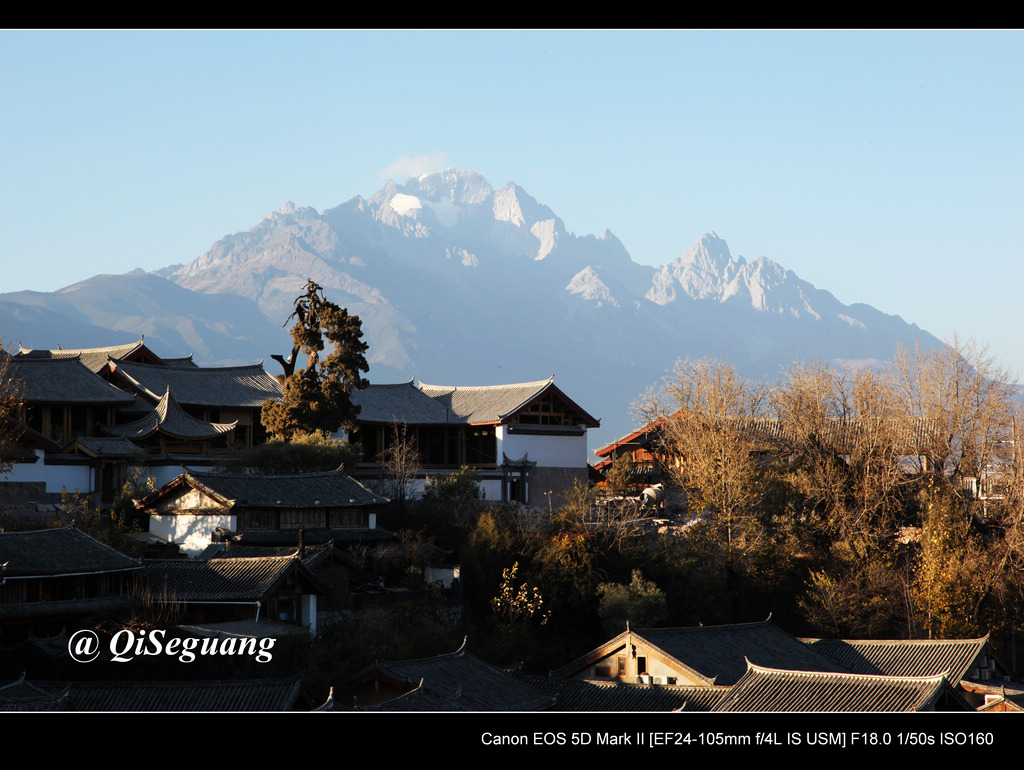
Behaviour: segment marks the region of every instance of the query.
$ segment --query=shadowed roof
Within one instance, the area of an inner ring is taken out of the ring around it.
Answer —
[[[462,648],[455,652],[428,658],[400,661],[387,661],[376,664],[355,677],[355,681],[372,679],[377,674],[414,687],[410,693],[370,708],[368,710],[402,711],[535,711],[552,707],[554,698],[466,652],[464,643]]]
[[[262,364],[231,367],[200,367],[193,365],[172,366],[152,365],[120,361],[112,364],[112,371],[141,393],[156,402],[170,389],[179,403],[188,406],[208,406],[257,408],[269,399],[280,400],[283,394],[279,382],[262,368]]]
[[[386,504],[386,500],[340,470],[301,474],[271,475],[185,472],[137,503],[142,508],[184,485],[199,489],[230,507],[267,508],[324,508],[355,507]]]
[[[533,676],[528,676],[523,679],[539,690],[556,698],[553,711],[584,712],[708,712],[721,702],[728,691],[728,687],[698,686],[651,685],[589,680],[578,680]]]
[[[308,569],[303,566],[297,556],[279,557],[239,557],[203,561],[188,559],[148,560],[144,562],[143,575],[154,595],[160,601],[184,602],[221,601],[259,601],[272,592],[291,571],[296,570],[321,592],[327,593]]]
[[[150,682],[144,681],[102,682],[34,682],[40,691],[64,693],[71,709],[77,711],[176,712],[239,712],[286,711],[309,705],[299,679],[264,679],[262,680]]]
[[[114,387],[85,366],[77,356],[55,358],[14,356],[10,358],[10,374],[12,378],[21,382],[22,396],[26,403],[47,403],[104,404],[125,405],[134,403],[134,395]]]
[[[732,685],[747,671],[747,658],[761,665],[812,671],[835,671],[837,665],[796,638],[774,625],[770,618],[759,622],[726,625],[628,630],[601,646],[556,671],[555,676],[566,677],[596,662],[626,644],[638,639],[661,654],[671,665],[708,684]]]
[[[68,453],[76,451],[80,451],[92,457],[129,457],[142,454],[143,450],[125,438],[117,437],[97,437],[77,436],[74,440],[61,449],[61,453]]]
[[[0,565],[5,564],[4,575],[6,579],[27,576],[51,576],[115,572],[140,569],[141,562],[124,554],[92,537],[73,525],[64,527],[31,531],[0,532]]]

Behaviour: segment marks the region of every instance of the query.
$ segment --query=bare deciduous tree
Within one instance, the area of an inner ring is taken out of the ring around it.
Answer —
[[[1003,461],[1010,456],[1016,383],[1005,368],[999,365],[984,346],[971,341],[965,343],[955,337],[938,350],[900,348],[894,362],[894,378],[906,415],[919,420],[930,428],[922,434],[924,455],[927,459],[929,473],[950,474],[954,478],[982,478],[990,463]]]
[[[390,434],[384,448],[378,455],[377,460],[381,464],[383,473],[377,484],[378,491],[397,504],[400,514],[404,516],[407,500],[414,496],[416,478],[420,471],[420,456],[415,439],[410,433],[407,424],[392,422]]]
[[[721,530],[727,552],[747,546],[757,534],[756,515],[764,493],[763,484],[764,466],[757,455],[765,437],[760,429],[767,414],[768,389],[743,379],[730,364],[708,360],[678,362],[672,377],[667,379],[661,391],[652,393],[638,407],[649,421],[661,422],[661,451],[671,459],[667,470],[675,484],[687,490],[691,511],[704,514],[709,525]]]

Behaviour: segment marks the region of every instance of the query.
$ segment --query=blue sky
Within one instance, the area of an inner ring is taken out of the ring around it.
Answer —
[[[1016,313],[1024,247],[1021,187],[1024,167],[1024,33],[1011,31],[19,31],[0,31],[0,257],[4,270],[0,291],[51,291],[92,275],[188,262],[228,233],[247,229],[286,200],[323,210],[357,195],[371,196],[384,182],[450,166],[480,172],[495,188],[513,180],[554,211],[576,235],[612,230],[639,263],[667,264],[710,229],[727,241],[734,256],[767,256],[846,303],[865,302],[947,338],[955,332],[988,344],[998,359],[1024,378],[1024,332]]]

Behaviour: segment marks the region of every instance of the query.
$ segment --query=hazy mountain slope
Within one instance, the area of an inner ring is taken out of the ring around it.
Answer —
[[[209,295],[191,292],[164,278],[138,271],[122,275],[99,275],[52,293],[16,292],[0,295],[0,308],[19,307],[34,314],[33,323],[13,326],[21,329],[17,342],[31,348],[68,348],[110,345],[136,340],[142,335],[157,354],[172,356],[194,354],[196,360],[223,364],[252,363],[283,349],[287,342],[287,332],[268,320],[250,299],[233,295]],[[96,334],[89,329],[110,330],[105,334]]]

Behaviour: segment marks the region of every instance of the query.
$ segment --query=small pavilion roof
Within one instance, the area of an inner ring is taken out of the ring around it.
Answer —
[[[179,405],[168,389],[150,413],[132,422],[123,425],[103,426],[102,430],[110,436],[133,440],[142,440],[158,432],[174,438],[190,440],[200,440],[211,439],[233,431],[237,425],[237,421],[229,423],[214,423],[200,420],[186,413]]]

